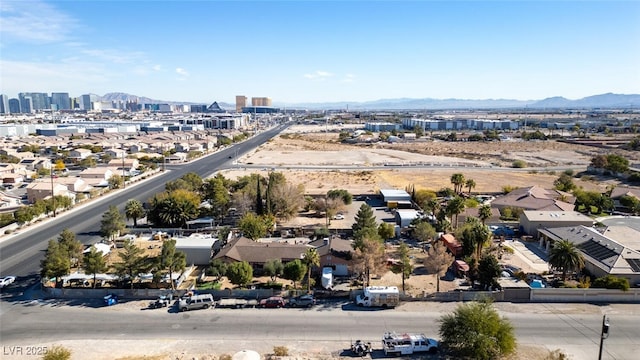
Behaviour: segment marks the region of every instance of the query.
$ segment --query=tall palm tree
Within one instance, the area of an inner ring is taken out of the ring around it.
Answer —
[[[484,226],[486,220],[490,218],[492,216],[491,207],[490,205],[482,205],[479,209],[479,214],[478,216]]]
[[[320,264],[320,257],[315,248],[308,248],[303,255],[303,260],[306,264],[308,269],[308,275],[307,284],[308,286],[307,291],[310,292],[310,281],[311,273],[313,266],[319,266]]]
[[[451,217],[455,217],[454,226],[456,229],[458,226],[458,215],[464,211],[465,207],[465,203],[463,198],[461,197],[456,196],[447,203],[446,208],[446,213]]]
[[[476,182],[472,179],[467,179],[465,183],[465,187],[468,188],[468,194],[470,194],[471,190],[476,187]]]
[[[577,247],[571,241],[562,239],[564,240],[555,241],[549,255],[549,263],[553,269],[558,269],[562,271],[562,281],[566,281],[566,276],[569,271],[576,271],[581,270],[584,266],[584,259],[583,255]]]
[[[145,215],[145,210],[142,203],[138,200],[132,199],[126,203],[125,208],[125,216],[127,219],[132,219],[135,227],[137,227],[137,219],[143,218]]]
[[[462,192],[462,189],[465,183],[465,179],[463,174],[459,173],[455,173],[451,176],[450,180],[451,182],[454,186],[454,190],[457,194],[458,193]]]

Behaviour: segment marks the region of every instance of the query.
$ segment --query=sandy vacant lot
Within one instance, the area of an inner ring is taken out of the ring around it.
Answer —
[[[268,170],[273,168],[283,173],[291,183],[303,184],[308,194],[322,194],[331,189],[344,188],[355,194],[371,194],[382,188],[392,188],[403,189],[409,185],[424,189],[439,190],[445,187],[451,187],[450,178],[453,173],[461,173],[468,179],[473,179],[477,186],[471,191],[481,193],[502,191],[504,186],[521,187],[536,185],[548,188],[553,187],[553,181],[558,178],[561,170],[544,170],[545,167],[573,167],[576,173],[585,169],[593,156],[605,152],[601,149],[552,141],[452,142],[433,141],[429,140],[394,144],[383,143],[354,145],[339,143],[337,132],[315,132],[311,126],[295,126],[240,159],[238,168],[222,172],[226,177],[233,178],[255,172],[266,174]],[[608,184],[575,178],[574,183],[588,190],[605,190]],[[510,167],[516,159],[525,161],[528,167],[524,169],[514,169]],[[300,169],[306,165],[320,167],[315,169]],[[316,127],[317,131],[323,131],[324,127]]]

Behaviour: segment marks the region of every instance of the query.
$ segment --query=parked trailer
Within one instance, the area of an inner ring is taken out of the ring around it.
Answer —
[[[423,334],[408,333],[398,334],[394,332],[388,332],[383,335],[382,344],[385,355],[410,355],[419,352],[437,353],[439,344],[438,341],[427,337]]]
[[[248,299],[240,299],[230,298],[228,299],[221,299],[217,302],[216,306],[222,308],[234,308],[238,309],[248,307],[258,307],[258,301],[254,299],[246,300]]]

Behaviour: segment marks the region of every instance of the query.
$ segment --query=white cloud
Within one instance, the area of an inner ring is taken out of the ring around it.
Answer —
[[[161,65],[155,65],[151,68],[155,71],[161,71],[162,69]]]
[[[179,67],[175,70],[177,74],[182,76],[183,77],[188,77],[189,75],[189,73],[184,69]]]
[[[45,43],[61,41],[65,39],[78,28],[78,24],[77,20],[62,12],[50,5],[38,0],[29,0],[27,1],[0,1],[0,13],[2,13],[2,26],[0,26],[0,36],[5,40],[14,40],[41,43]]]
[[[84,55],[95,57],[97,59],[113,63],[122,64],[128,64],[136,62],[140,62],[145,57],[144,53],[140,52],[132,52],[128,53],[110,49],[85,49],[80,51]]]
[[[318,81],[323,81],[328,78],[333,76],[333,74],[325,71],[319,71],[319,70],[312,73],[303,75],[305,78]]]

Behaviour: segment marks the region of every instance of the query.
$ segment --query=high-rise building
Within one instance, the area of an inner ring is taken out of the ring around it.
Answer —
[[[51,105],[55,105],[55,110],[69,110],[71,102],[70,101],[69,94],[67,93],[52,93],[51,96]]]
[[[271,98],[265,97],[252,97],[251,102],[252,102],[252,106],[265,106],[270,107],[272,106],[272,102]]]
[[[0,113],[3,114],[9,114],[10,112],[9,105],[9,101],[8,96],[4,94],[0,94]]]
[[[16,114],[21,112],[20,107],[20,103],[18,99],[16,98],[13,98],[9,99],[9,113],[14,113]]]
[[[18,95],[22,112],[27,113],[35,112],[41,110],[51,110],[51,103],[48,94],[44,93],[19,93]]]
[[[80,101],[80,108],[83,110],[92,110],[93,108],[93,103],[98,101],[97,96],[93,94],[86,94],[81,96]]]
[[[242,108],[245,107],[246,107],[247,101],[247,97],[243,95],[237,95],[236,98],[236,112],[238,113],[242,112]]]

